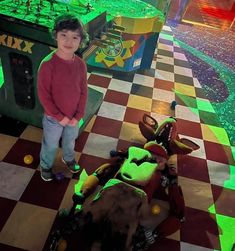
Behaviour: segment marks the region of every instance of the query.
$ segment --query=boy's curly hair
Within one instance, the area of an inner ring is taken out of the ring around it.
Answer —
[[[69,14],[62,14],[55,19],[54,26],[52,29],[52,35],[54,39],[56,38],[56,34],[60,31],[65,29],[68,30],[74,31],[78,30],[81,38],[80,48],[84,48],[88,42],[89,40],[89,36],[87,32],[86,32],[82,23],[75,15]]]

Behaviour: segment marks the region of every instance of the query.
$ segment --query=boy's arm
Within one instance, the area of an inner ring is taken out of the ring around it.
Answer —
[[[61,121],[64,117],[64,116],[59,110],[56,106],[51,95],[51,84],[52,74],[52,70],[49,65],[50,64],[46,64],[42,63],[40,66],[38,73],[37,80],[37,86],[38,94],[40,102],[42,105],[46,114],[53,117],[54,118],[58,121]]]
[[[82,76],[81,85],[81,91],[80,100],[78,105],[76,115],[75,113],[74,118],[78,121],[83,117],[85,113],[85,109],[86,105],[88,92],[87,79],[87,68],[84,62],[83,61],[82,67],[83,65],[81,75]]]

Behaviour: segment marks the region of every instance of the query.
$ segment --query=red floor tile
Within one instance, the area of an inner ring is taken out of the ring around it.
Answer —
[[[183,176],[188,178],[197,180],[205,182],[210,183],[207,164],[206,160],[191,156],[187,155],[185,156],[178,156],[177,159],[178,171],[178,175]]]
[[[218,229],[217,224],[215,220],[215,215],[199,210],[187,207],[186,210],[186,221],[182,224],[181,233],[181,241],[200,246],[213,249],[220,250],[219,232]]]
[[[235,162],[232,155],[231,148],[228,146],[223,145],[207,141],[204,141],[205,150],[207,159],[222,163],[231,165],[235,165]]]
[[[125,118],[124,116],[124,121],[127,122],[137,124],[138,124],[140,120],[141,122],[143,119],[143,115],[146,114],[151,115],[149,114],[151,113],[147,112],[141,110],[128,107],[126,109]]]
[[[88,83],[89,84],[90,84],[101,87],[106,88],[108,88],[109,84],[111,80],[111,78],[106,77],[98,75],[92,74],[89,76]]]
[[[155,79],[154,83],[154,87],[157,88],[162,89],[168,91],[172,91],[172,90],[174,87],[174,82],[169,81],[160,79]]]
[[[97,168],[103,164],[108,162],[108,160],[106,159],[100,158],[98,157],[85,154],[82,154],[79,160],[79,165],[84,169],[85,169],[88,174],[89,175],[93,173]]]
[[[154,83],[154,87],[157,88],[169,91],[173,91],[172,90],[174,87],[174,82],[163,80],[159,79],[155,79]]]
[[[36,171],[21,197],[20,200],[21,201],[32,204],[53,209],[58,210],[59,207],[65,193],[70,180],[71,179],[65,178],[60,182],[56,181],[46,182],[41,179],[39,171]]]
[[[28,167],[36,169],[38,167],[39,163],[39,156],[41,148],[41,144],[39,143],[26,140],[22,139],[18,139],[17,141],[8,153],[3,160],[5,162],[11,163],[16,165]],[[26,155],[32,155],[33,157],[33,162],[30,164],[25,164],[24,161],[24,156]]]
[[[101,117],[97,117],[92,128],[91,132],[104,135],[107,136],[114,137],[118,138],[119,136],[122,125],[122,121],[119,121],[107,118]]]
[[[104,98],[104,101],[121,105],[126,106],[128,102],[129,95],[125,93],[117,92],[119,91],[110,90],[108,89]]]
[[[198,123],[181,119],[177,119],[177,127],[178,133],[184,135],[188,136],[202,139],[202,133],[200,123]]]

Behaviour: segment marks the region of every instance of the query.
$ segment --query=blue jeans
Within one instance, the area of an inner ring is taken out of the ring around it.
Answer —
[[[78,126],[67,126],[63,127],[63,126],[59,124],[59,122],[52,117],[47,115],[44,115],[42,122],[43,126],[43,137],[40,155],[40,166],[43,168],[47,169],[51,168],[54,162],[55,157],[57,149],[59,145],[59,141],[62,136],[62,143],[63,159],[67,162],[71,161],[76,158],[75,157],[75,153],[74,149],[75,145],[75,141],[78,136],[79,129]]]

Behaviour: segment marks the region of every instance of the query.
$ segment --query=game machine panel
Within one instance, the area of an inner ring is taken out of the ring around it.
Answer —
[[[103,0],[95,1],[97,0],[91,0],[90,2],[94,9],[100,5],[107,10],[107,16],[113,19],[114,24],[113,29],[109,29],[105,32],[103,32],[101,38],[96,42],[99,46],[87,59],[87,63],[88,65],[120,72],[132,72],[138,69],[150,69],[159,35],[165,21],[163,13],[155,8],[155,7],[140,0],[117,0],[113,1]]]
[[[10,67],[12,77],[13,87],[13,91],[16,104],[23,109],[34,109],[35,107],[35,103],[34,82],[32,64],[31,60],[26,56],[18,53],[11,52],[9,53]]]
[[[0,47],[0,54],[2,67],[2,71],[4,76],[4,82],[0,88],[0,92],[2,97],[0,101],[0,113],[3,115],[8,116],[35,126],[41,126],[41,122],[43,111],[38,99],[36,91],[36,80],[37,70],[41,59],[45,57],[45,55],[51,51],[48,46],[31,40],[29,40],[24,37],[19,36],[0,30],[0,36],[1,40]]]
[[[85,5],[73,5],[70,3],[51,1],[28,1],[25,3],[18,1],[2,0],[0,12],[0,106],[0,114],[16,119],[35,126],[40,127],[43,113],[43,110],[38,99],[36,86],[37,80],[37,71],[41,61],[48,54],[55,49],[55,43],[51,36],[50,31],[53,25],[55,17],[62,13],[66,12],[74,14],[80,18],[84,24],[88,32],[90,40],[83,48],[76,53],[86,60],[86,58],[96,47],[92,42],[93,38],[102,32],[108,24],[106,20],[106,12],[102,9],[91,10]],[[89,87],[88,94],[88,99],[86,113],[80,126],[80,133],[101,105],[103,98],[103,94]]]

